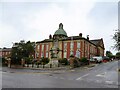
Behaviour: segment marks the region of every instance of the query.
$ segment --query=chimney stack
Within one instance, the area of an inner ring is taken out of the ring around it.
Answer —
[[[82,37],[82,33],[80,33],[79,36]]]
[[[52,35],[50,33],[49,38],[50,39],[52,39]]]
[[[87,35],[87,39],[89,40],[89,35]]]

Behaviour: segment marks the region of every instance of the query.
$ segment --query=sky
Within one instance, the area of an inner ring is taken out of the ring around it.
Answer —
[[[89,35],[90,40],[103,38],[105,48],[105,52],[110,50],[114,55],[117,51],[113,50],[111,46],[114,46],[114,40],[112,39],[112,35],[113,35],[116,29],[118,29],[118,1],[120,0],[1,0],[0,3],[0,48],[7,47],[9,48],[12,47],[13,43],[18,42],[21,40],[29,41],[27,40],[38,42],[36,41],[41,41],[45,39],[48,39],[50,34],[54,36],[54,32],[58,29],[59,25],[59,23],[63,23],[63,27],[65,31],[66,31],[68,36],[78,36],[81,32],[86,39],[87,34],[88,35]]]

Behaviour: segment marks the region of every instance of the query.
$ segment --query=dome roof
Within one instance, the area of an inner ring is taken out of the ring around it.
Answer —
[[[53,34],[56,35],[62,35],[67,36],[67,34],[63,28],[63,24],[61,22],[59,25],[59,29]]]

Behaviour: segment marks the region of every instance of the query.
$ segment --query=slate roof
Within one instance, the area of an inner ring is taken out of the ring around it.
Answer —
[[[41,43],[48,42],[52,42],[54,40],[52,39],[44,39],[46,40],[35,42],[37,43]]]
[[[101,42],[101,39],[97,39],[93,40],[89,40],[96,45],[99,45],[99,42]]]
[[[104,46],[103,39],[102,38],[100,39],[91,40],[89,41],[93,43],[97,46],[101,46],[100,47],[105,49]],[[101,43],[102,41],[103,45],[102,47],[100,43]]]
[[[90,43],[94,44],[96,47],[97,45],[92,42],[89,40],[83,37],[79,36],[72,36],[68,37],[60,38],[59,41],[63,41],[72,40],[83,40],[81,39],[86,40]],[[53,42],[53,39],[44,39],[46,40],[36,42],[36,43],[40,43]]]
[[[13,49],[11,48],[2,48],[4,49],[0,49],[0,51],[11,51]]]

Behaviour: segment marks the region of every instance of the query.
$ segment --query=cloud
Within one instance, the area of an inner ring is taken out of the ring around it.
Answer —
[[[59,23],[59,22],[63,16],[62,13],[63,15],[62,9],[58,7],[55,5],[50,5],[52,6],[48,6],[48,8],[43,10],[40,9],[40,10],[36,12],[32,11],[28,13],[25,17],[24,16],[22,20],[24,27],[24,28],[27,32],[31,31],[29,32],[34,36],[36,36],[36,34],[39,35],[35,38],[37,39],[40,39],[41,38],[44,39],[49,37],[49,34],[53,34],[53,30],[54,31],[58,29],[58,25],[59,24],[55,25],[57,24],[55,23]],[[38,37],[40,37],[40,38],[36,38]],[[57,26],[56,28],[55,26]]]
[[[120,0],[1,0],[1,2],[118,2]]]
[[[32,0],[30,1],[35,3],[30,3],[26,0],[14,3],[14,1],[13,2],[9,3],[4,3],[4,9],[7,9],[5,13],[4,11],[5,16],[3,18],[4,22],[2,26],[0,26],[0,30],[3,34],[0,37],[1,40],[2,41],[0,44],[2,47],[5,46],[11,46],[11,42],[15,42],[18,41],[18,43],[21,39],[35,41],[40,41],[45,39],[49,37],[49,33],[53,35],[54,33],[58,28],[59,23],[63,23],[65,31],[67,32],[68,36],[75,36],[80,34],[78,33],[83,33],[83,36],[86,37],[86,35],[90,35],[90,39],[100,38],[104,38],[103,39],[105,43],[105,47],[107,48],[108,51],[110,44],[112,44],[110,37],[112,33],[110,30],[111,29],[113,30],[118,25],[114,25],[116,24],[116,16],[111,16],[110,12],[108,16],[108,11],[112,10],[114,9],[109,9],[105,7],[103,9],[101,8],[96,7],[96,0],[94,0],[91,2],[90,2],[87,0],[79,0],[81,1],[76,0],[74,1],[72,0],[64,2],[65,1],[55,1],[54,3],[54,0],[50,2],[35,2],[38,0],[32,1]],[[102,13],[102,15],[106,15],[103,17],[101,17],[101,13],[100,15],[98,12]],[[103,19],[103,21],[106,25],[105,26],[102,22]],[[109,32],[110,31],[110,34],[105,34]],[[94,12],[92,15],[91,12]],[[3,1],[5,2],[6,1],[7,2],[7,0]],[[111,5],[109,7],[113,8],[111,6]],[[103,11],[104,12],[99,12],[101,11]],[[9,7],[6,6],[9,5]],[[114,14],[116,14],[115,11]],[[3,39],[1,39],[1,38],[5,38]],[[108,21],[109,19],[109,23]]]
[[[0,40],[0,48],[1,46],[4,47],[10,47],[12,43],[13,42],[17,41],[19,38],[19,32],[16,31],[15,28],[9,25],[7,25],[0,23],[0,33],[1,31]]]
[[[81,32],[87,31],[85,30],[89,29],[87,27],[88,23],[86,19],[87,15],[94,6],[94,3],[87,3],[87,4],[84,2],[80,2],[82,3],[65,3],[66,6],[69,6],[67,7],[66,8],[63,4],[61,7],[61,3],[53,3],[48,6],[47,7],[46,9],[42,10],[40,8],[40,10],[36,12],[32,11],[25,16],[22,20],[25,30],[29,30],[33,32],[32,35],[36,35],[40,36],[39,37],[39,40],[44,40],[42,39],[48,38],[49,34],[52,34],[53,36],[54,33],[58,28],[59,23],[63,23],[65,31],[69,34],[67,35],[77,35]],[[34,38],[34,40],[38,40],[38,36],[37,38]],[[31,40],[34,37],[32,36]],[[82,31],[83,29],[84,31]],[[33,34],[34,33],[36,34]]]

